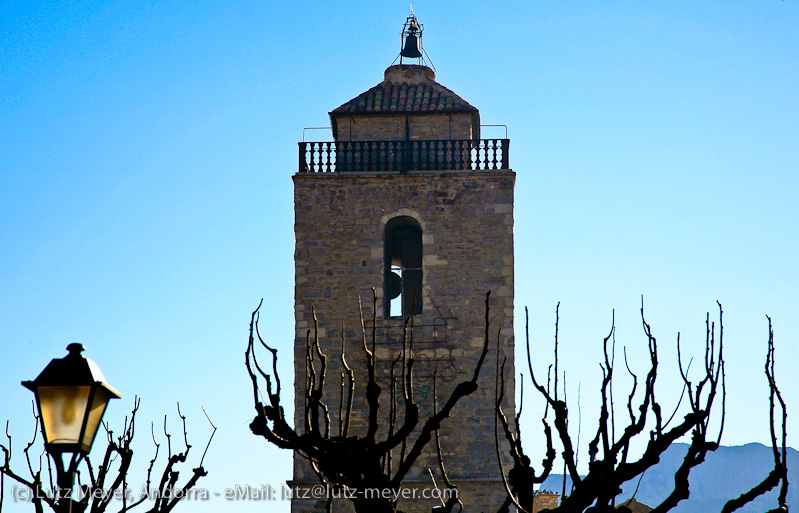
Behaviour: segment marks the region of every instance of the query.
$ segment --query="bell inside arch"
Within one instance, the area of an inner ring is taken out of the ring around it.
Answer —
[[[401,54],[403,57],[410,58],[421,58],[422,54],[420,50],[419,42],[419,38],[414,33],[409,33],[406,37],[404,45]]]

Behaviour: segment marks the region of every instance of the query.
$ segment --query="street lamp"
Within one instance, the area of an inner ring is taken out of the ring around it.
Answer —
[[[66,346],[69,353],[66,357],[52,360],[34,381],[23,381],[22,385],[34,392],[42,424],[42,432],[45,442],[45,448],[55,461],[60,499],[71,493],[74,482],[74,474],[81,459],[89,453],[109,400],[122,397],[114,388],[107,384],[97,364],[81,355],[85,347],[77,342]],[[70,511],[73,505],[71,500],[59,501],[59,506],[64,502],[63,511]],[[63,453],[71,453],[69,464],[64,468]]]

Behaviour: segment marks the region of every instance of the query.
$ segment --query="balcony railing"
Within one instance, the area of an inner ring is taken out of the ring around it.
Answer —
[[[486,170],[509,169],[509,139],[483,139],[475,140],[378,141],[326,142],[299,142],[299,172],[350,172],[395,171],[402,173],[411,171],[452,170]]]

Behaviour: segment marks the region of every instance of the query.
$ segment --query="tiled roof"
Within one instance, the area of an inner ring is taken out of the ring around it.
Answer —
[[[438,83],[434,79],[434,73],[428,68],[417,70],[409,70],[410,66],[392,66],[386,72],[386,79],[382,82],[330,112],[331,116],[340,114],[361,113],[427,112],[478,112],[478,110],[452,91]],[[403,74],[408,75],[409,80],[403,80]],[[424,68],[419,65],[415,68]]]

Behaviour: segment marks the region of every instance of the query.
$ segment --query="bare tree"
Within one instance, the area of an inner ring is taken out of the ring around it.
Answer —
[[[477,390],[477,381],[488,350],[489,330],[489,292],[485,301],[485,341],[471,378],[458,384],[440,408],[435,404],[433,414],[422,422],[414,395],[413,375],[414,359],[412,352],[413,330],[408,321],[403,331],[401,351],[391,365],[391,385],[388,415],[380,413],[381,389],[376,380],[376,323],[377,299],[373,290],[373,302],[371,342],[368,338],[361,308],[361,329],[368,376],[365,391],[368,421],[365,434],[356,434],[350,429],[355,385],[354,373],[345,359],[343,333],[341,354],[342,372],[338,397],[338,422],[331,421],[329,399],[324,397],[328,358],[319,344],[316,316],[314,312],[314,329],[306,334],[303,426],[292,427],[286,419],[280,402],[281,382],[277,372],[277,350],[265,344],[258,328],[260,306],[252,313],[248,347],[245,353],[246,366],[252,382],[254,404],[257,414],[250,426],[252,431],[280,448],[292,450],[307,459],[321,482],[336,490],[348,488],[356,490],[377,489],[398,492],[404,479],[444,420],[449,417],[457,401]],[[374,496],[356,494],[351,498],[358,513],[394,513],[398,510],[396,500],[386,495]],[[272,354],[272,370],[267,372],[258,362],[255,351],[256,338],[261,346]],[[402,408],[395,403],[395,372],[402,389]],[[388,418],[388,428],[384,437],[378,436],[378,419]],[[447,489],[455,489],[446,476],[437,438],[439,460]],[[449,512],[458,501],[453,499],[442,506]],[[328,497],[327,510],[332,508],[332,497]],[[262,393],[260,381],[265,382],[266,394]]]
[[[507,511],[511,503],[525,513],[533,512],[532,490],[534,485],[543,482],[551,471],[555,454],[547,418],[550,406],[554,414],[554,423],[562,448],[561,458],[572,483],[570,492],[553,512],[586,512],[601,513],[615,511],[615,499],[621,492],[622,484],[642,476],[645,471],[658,463],[662,454],[678,439],[690,433],[690,443],[687,452],[675,474],[673,490],[653,511],[659,513],[669,511],[689,496],[689,475],[692,469],[704,462],[707,454],[718,449],[723,430],[726,398],[723,347],[723,311],[719,302],[718,333],[708,314],[706,321],[706,337],[703,365],[697,382],[689,378],[690,365],[683,367],[679,333],[677,339],[678,366],[684,389],[672,413],[666,420],[655,393],[655,386],[658,373],[658,346],[641,306],[641,317],[649,354],[650,366],[643,383],[643,390],[638,394],[638,377],[629,367],[625,353],[625,366],[633,382],[626,403],[626,424],[617,436],[612,387],[615,368],[615,320],[603,342],[604,362],[600,365],[603,375],[600,391],[601,406],[596,435],[588,446],[589,465],[587,475],[578,474],[577,450],[568,431],[568,409],[566,399],[558,397],[557,376],[557,310],[555,342],[555,385],[551,390],[548,376],[546,388],[536,380],[530,355],[529,322],[526,337],[528,368],[533,385],[547,403],[543,423],[547,442],[547,455],[542,464],[542,471],[537,476],[530,465],[530,460],[524,453],[518,428],[520,412],[516,416],[515,428],[509,424],[501,407],[502,388],[498,380],[497,389],[496,415],[510,444],[514,465],[505,480],[508,498],[500,511]],[[769,318],[769,342],[765,369],[770,391],[770,420],[774,468],[762,482],[739,497],[726,503],[722,513],[731,513],[780,484],[778,506],[769,513],[787,511],[786,409],[774,377],[774,356],[773,333]],[[647,438],[645,448],[640,457],[632,457],[631,443],[638,436]],[[713,424],[719,426],[714,430],[711,426],[713,406],[720,401],[721,410]],[[777,408],[782,417],[779,446],[775,418]],[[687,406],[681,419],[677,421],[682,401],[687,397]],[[499,378],[504,382],[504,373],[499,371]]]
[[[77,455],[70,467],[76,469],[77,499],[72,496],[72,487],[64,487],[53,478],[53,467],[63,463],[48,453],[31,454],[39,429],[40,419],[34,408],[35,428],[33,439],[25,446],[24,452],[30,478],[25,478],[11,469],[12,445],[7,422],[6,427],[7,445],[0,444],[4,456],[0,472],[0,512],[4,501],[4,479],[7,475],[12,481],[27,488],[27,494],[37,513],[43,513],[45,505],[57,512],[67,510],[73,513],[103,513],[112,510],[123,513],[138,507],[146,508],[145,513],[169,513],[184,498],[190,496],[199,479],[208,474],[203,465],[204,458],[216,430],[206,412],[206,416],[213,429],[198,467],[193,469],[191,477],[182,485],[178,484],[180,473],[179,467],[187,461],[191,446],[188,442],[186,418],[181,412],[178,403],[178,415],[182,421],[184,450],[180,452],[173,452],[171,437],[167,430],[167,418],[164,416],[163,431],[166,441],[166,461],[159,478],[154,470],[163,442],[158,443],[154,423],[150,426],[155,452],[149,464],[145,484],[138,490],[131,487],[128,476],[134,453],[131,444],[135,434],[137,412],[141,401],[136,397],[130,418],[125,418],[122,435],[115,437],[108,424],[104,422],[107,446],[101,463],[94,468],[88,455],[82,459]],[[88,483],[81,484],[82,467],[88,475]],[[46,462],[46,469],[43,468],[43,458]]]

